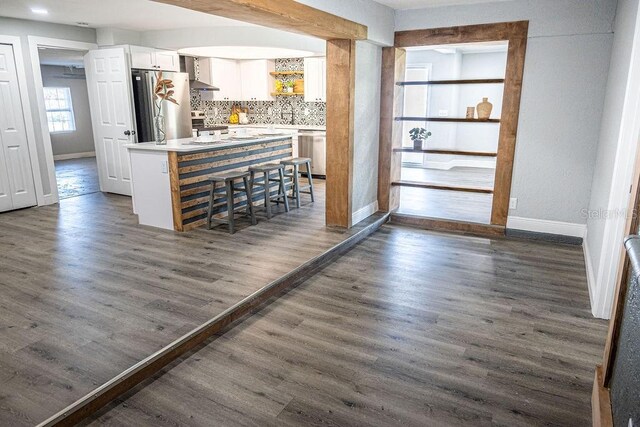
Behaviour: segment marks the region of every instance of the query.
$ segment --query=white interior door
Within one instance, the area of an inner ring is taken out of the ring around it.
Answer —
[[[36,205],[35,188],[27,140],[22,106],[12,46],[0,44],[0,211],[22,208]]]
[[[101,191],[125,195],[131,195],[131,177],[129,157],[125,145],[133,142],[133,138],[130,134],[134,128],[133,123],[131,77],[124,48],[113,48],[88,51],[84,59],[93,128]]]

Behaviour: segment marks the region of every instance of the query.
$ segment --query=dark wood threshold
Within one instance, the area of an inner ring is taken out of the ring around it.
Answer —
[[[423,188],[440,190],[444,190],[465,192],[469,192],[489,194],[493,194],[493,189],[489,188],[471,187],[450,186],[450,185],[437,184],[422,182],[411,181],[402,180],[390,183],[393,186],[411,187],[418,188]]]
[[[505,233],[505,227],[497,225],[475,223],[418,216],[396,213],[392,213],[389,221],[393,224],[404,225],[427,230],[451,232],[486,237],[504,237]]]
[[[95,413],[109,403],[190,351],[194,350],[208,339],[234,323],[240,321],[258,311],[279,296],[303,282],[325,265],[344,253],[376,231],[389,220],[389,214],[385,213],[348,238],[250,295],[226,310],[160,350],[136,364],[38,425],[39,426],[72,426]]]
[[[604,374],[602,365],[597,365],[596,367],[592,393],[592,398],[591,402],[592,408],[592,423],[593,427],[613,427],[613,422],[612,411],[609,390],[603,386]]]
[[[409,117],[401,116],[394,119],[396,121],[416,121],[420,122],[424,121],[435,122],[456,122],[479,123],[500,123],[500,119],[479,119],[455,118],[433,117]]]
[[[468,151],[450,150],[428,149],[401,148],[396,148],[392,150],[395,152],[422,153],[429,154],[437,154],[460,155],[470,156],[491,157],[496,157],[498,153],[492,152],[482,152]]]
[[[445,85],[468,84],[497,84],[504,83],[506,79],[500,78],[498,79],[470,79],[448,80],[442,80],[420,81],[411,81],[397,82],[396,84],[399,86],[431,85]]]

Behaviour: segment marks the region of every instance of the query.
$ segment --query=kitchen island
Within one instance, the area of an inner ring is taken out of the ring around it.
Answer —
[[[133,208],[140,224],[178,231],[184,231],[205,225],[209,199],[209,188],[208,176],[216,172],[246,170],[251,166],[280,161],[294,156],[294,142],[296,131],[270,135],[264,134],[241,136],[228,136],[204,138],[187,138],[167,141],[167,145],[157,145],[153,142],[126,145],[130,159],[132,179]],[[226,199],[223,187],[216,190],[214,213],[217,217],[226,215]],[[234,202],[236,208],[246,205],[246,197],[241,192]],[[256,189],[252,197],[257,205],[263,201],[263,191]],[[273,192],[277,191],[277,183],[273,183]]]

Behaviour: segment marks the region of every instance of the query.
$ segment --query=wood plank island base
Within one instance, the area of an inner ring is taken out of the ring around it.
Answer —
[[[133,202],[133,208],[138,217],[140,224],[178,231],[184,231],[205,225],[209,198],[209,176],[214,173],[234,171],[245,171],[251,166],[269,163],[276,163],[294,156],[297,139],[297,131],[292,131],[275,135],[259,135],[249,138],[225,137],[217,142],[202,142],[189,138],[168,141],[166,145],[157,145],[153,143],[132,144],[127,146],[130,156]],[[227,205],[224,188],[218,188],[215,193],[214,212],[215,217],[222,217],[227,215]],[[242,192],[233,200],[236,209],[247,205],[246,197]],[[257,189],[253,193],[253,200],[255,204],[263,203],[264,190]],[[272,195],[276,193],[278,184],[274,182],[271,186]]]

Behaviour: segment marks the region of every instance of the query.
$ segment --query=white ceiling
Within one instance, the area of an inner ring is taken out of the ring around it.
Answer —
[[[75,25],[79,22],[87,22],[91,28],[112,27],[136,31],[147,31],[198,27],[252,25],[246,23],[164,4],[153,2],[149,0],[0,0],[0,16]],[[42,8],[49,12],[45,15],[32,13],[31,8]]]
[[[489,3],[499,1],[511,1],[509,0],[374,0],[377,2],[388,6],[394,9],[413,9],[444,6],[459,5],[465,5],[483,3]]]

